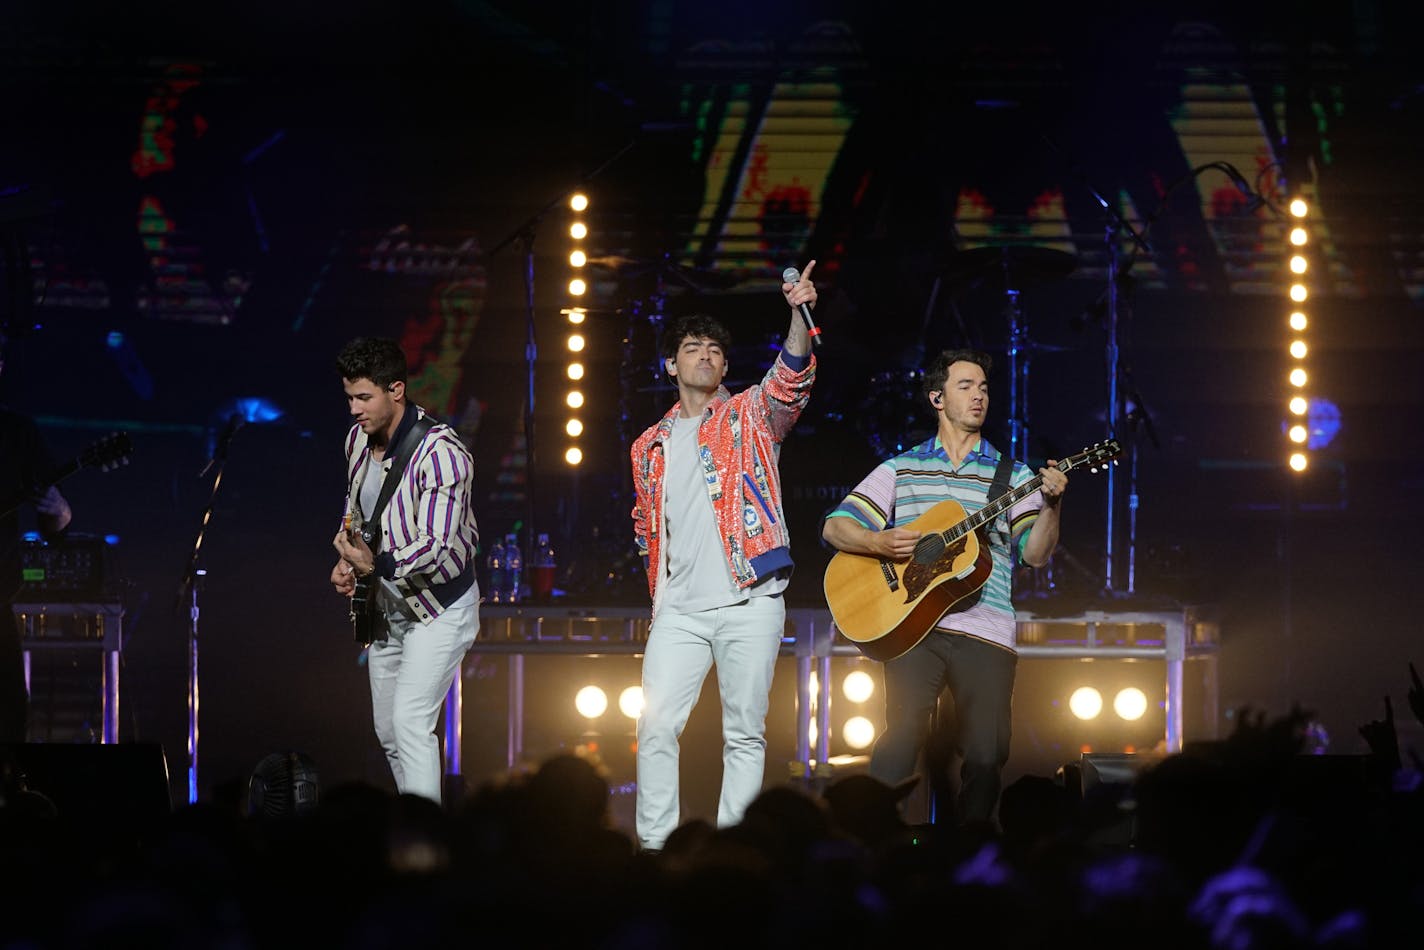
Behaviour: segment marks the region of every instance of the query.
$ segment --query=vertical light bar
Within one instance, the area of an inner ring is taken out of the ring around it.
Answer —
[[[565,406],[571,411],[565,422],[566,444],[564,457],[567,464],[575,468],[582,463],[584,453],[577,442],[584,428],[581,416],[584,400],[582,385],[585,364],[583,359],[584,335],[579,331],[587,313],[584,303],[588,288],[584,269],[587,263],[584,245],[588,232],[585,216],[589,206],[588,196],[580,191],[571,195],[569,205],[574,217],[570,228],[571,246],[569,256],[571,272],[568,288],[571,304],[565,311],[572,329],[566,341],[566,354],[565,375],[568,385],[565,397]]]
[[[1309,379],[1306,364],[1309,348],[1307,343],[1309,287],[1308,283],[1309,261],[1306,250],[1310,240],[1308,223],[1310,208],[1304,198],[1297,196],[1290,201],[1286,254],[1286,277],[1291,308],[1288,319],[1287,351],[1289,357],[1287,422],[1286,429],[1289,446],[1288,464],[1294,472],[1304,472],[1308,467],[1309,424],[1308,419],[1309,399],[1307,389]]]

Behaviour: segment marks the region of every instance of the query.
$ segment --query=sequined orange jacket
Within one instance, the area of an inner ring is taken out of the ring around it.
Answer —
[[[697,434],[707,487],[731,576],[738,588],[745,588],[778,570],[792,568],[778,465],[780,447],[807,404],[815,374],[815,356],[796,357],[782,351],[761,381],[734,396],[722,386],[705,412]],[[654,615],[657,611],[659,583],[666,575],[666,559],[661,540],[665,532],[664,501],[665,447],[680,409],[678,401],[660,421],[643,432],[634,442],[630,453],[635,494],[632,516],[636,542],[645,559]]]

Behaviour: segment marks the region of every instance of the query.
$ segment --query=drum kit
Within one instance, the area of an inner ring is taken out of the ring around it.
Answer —
[[[979,288],[1003,294],[1003,315],[1007,331],[1004,343],[982,347],[995,355],[1006,354],[1010,389],[1008,395],[1008,451],[1015,459],[1026,460],[1028,452],[1028,383],[1030,359],[1037,353],[1062,351],[1067,348],[1039,342],[1030,338],[1021,294],[1025,289],[1067,278],[1077,266],[1074,255],[1058,249],[1030,245],[1006,244],[956,250],[936,273],[936,294],[944,287],[952,298]],[[921,368],[882,370],[871,377],[864,400],[855,408],[858,427],[877,455],[887,458],[931,436],[936,428],[924,394]],[[922,329],[922,335],[928,333],[928,323]]]
[[[695,267],[681,263],[670,253],[651,256],[608,255],[589,258],[588,264],[607,273],[628,295],[626,306],[615,311],[628,321],[623,341],[621,420],[625,429],[640,428],[665,406],[668,394],[677,392],[657,352],[670,297],[675,294],[715,294],[734,289],[742,278],[727,271]],[[1077,265],[1075,255],[1059,249],[1025,244],[1002,244],[955,250],[935,273],[937,294],[942,288],[952,296],[983,288],[1002,294],[1006,335],[1003,344],[985,346],[988,351],[1006,356],[1009,381],[1007,450],[1018,459],[1028,457],[1028,381],[1030,361],[1035,354],[1066,349],[1030,339],[1022,298],[1025,289],[1061,280],[1071,275]],[[868,379],[863,398],[851,409],[858,434],[877,457],[887,457],[931,435],[935,421],[925,406],[920,367],[879,370]],[[774,339],[728,355],[740,378],[729,378],[726,385],[735,390],[756,380],[770,364],[779,345]],[[659,401],[659,407],[634,407],[639,397],[651,394]],[[629,439],[637,432],[625,431],[623,435]]]
[[[1006,451],[1019,460],[1029,461],[1028,383],[1030,363],[1035,356],[1069,349],[1033,339],[1029,334],[1023,292],[1069,278],[1077,267],[1077,258],[1066,250],[1023,244],[1004,244],[956,250],[934,271],[935,293],[955,299],[977,291],[1002,298],[1002,335],[979,347],[1005,360],[1009,384]],[[588,258],[590,266],[604,270],[625,295],[625,304],[612,312],[626,318],[621,367],[620,435],[625,445],[670,406],[677,392],[657,352],[671,296],[717,294],[731,290],[742,282],[738,275],[681,264],[671,254],[649,257],[613,255]],[[863,389],[824,412],[824,418],[804,420],[798,428],[815,433],[818,421],[825,424],[826,450],[856,466],[854,475],[826,462],[835,472],[822,475],[835,482],[854,481],[875,462],[893,456],[933,435],[937,425],[924,393],[922,367],[901,366],[872,372]],[[725,381],[734,392],[759,379],[780,348],[780,326],[774,338],[734,349],[728,360],[738,377]],[[1053,565],[1036,571],[1025,588],[1041,596],[1056,587]],[[929,333],[934,306],[932,297],[919,347]],[[818,496],[814,504],[818,513],[827,500]],[[836,484],[837,491],[848,490],[849,485]]]

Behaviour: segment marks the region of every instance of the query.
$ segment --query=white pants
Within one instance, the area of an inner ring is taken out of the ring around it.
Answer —
[[[371,643],[367,657],[375,732],[389,763],[398,792],[418,794],[440,803],[442,779],[441,749],[435,731],[444,700],[479,629],[478,588],[473,586],[428,625],[388,611],[389,639]]]
[[[642,664],[643,713],[638,722],[636,832],[641,847],[659,850],[680,821],[679,741],[710,667],[715,663],[722,709],[723,773],[717,820],[718,828],[738,824],[748,806],[762,790],[765,764],[765,727],[774,668],[785,626],[785,604],[780,595],[754,597],[736,605],[688,614],[660,611],[652,624]]]

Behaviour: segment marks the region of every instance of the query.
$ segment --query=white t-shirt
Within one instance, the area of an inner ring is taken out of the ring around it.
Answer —
[[[717,526],[697,439],[701,418],[684,418],[679,416],[675,419],[672,435],[665,447],[666,454],[664,512],[666,523],[665,545],[668,576],[661,593],[663,607],[681,613],[690,613],[727,606],[758,596],[781,593],[789,579],[779,575],[761,580],[750,589],[738,589],[733,581]]]

